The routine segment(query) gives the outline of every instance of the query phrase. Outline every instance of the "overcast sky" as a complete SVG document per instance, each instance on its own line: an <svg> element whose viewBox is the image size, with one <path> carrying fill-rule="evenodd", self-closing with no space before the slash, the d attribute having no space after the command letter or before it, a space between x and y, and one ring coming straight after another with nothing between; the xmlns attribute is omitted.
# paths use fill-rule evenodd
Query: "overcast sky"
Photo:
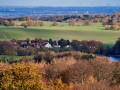
<svg viewBox="0 0 120 90"><path fill-rule="evenodd" d="M120 0L0 0L0 6L120 6Z"/></svg>

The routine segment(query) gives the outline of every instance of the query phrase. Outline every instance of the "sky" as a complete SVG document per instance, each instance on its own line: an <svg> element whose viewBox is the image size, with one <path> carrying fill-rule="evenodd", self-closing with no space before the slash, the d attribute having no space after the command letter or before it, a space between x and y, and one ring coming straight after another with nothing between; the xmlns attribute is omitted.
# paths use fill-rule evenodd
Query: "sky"
<svg viewBox="0 0 120 90"><path fill-rule="evenodd" d="M78 7L83 6L120 6L120 0L0 0L0 6L52 6L56 7L59 6L74 6Z"/></svg>

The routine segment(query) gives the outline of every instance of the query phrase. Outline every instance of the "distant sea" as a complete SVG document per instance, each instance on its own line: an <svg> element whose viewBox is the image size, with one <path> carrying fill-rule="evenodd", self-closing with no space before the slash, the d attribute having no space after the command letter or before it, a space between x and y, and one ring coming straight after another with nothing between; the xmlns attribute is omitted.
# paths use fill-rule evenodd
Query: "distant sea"
<svg viewBox="0 0 120 90"><path fill-rule="evenodd" d="M15 17L20 17L24 16L37 17L55 15L68 15L72 14L70 15L85 14L102 14L100 13L106 14L110 14L116 12L120 12L120 6L118 7L111 7L107 6L109 7L0 7L0 17L6 17L4 18Z"/></svg>

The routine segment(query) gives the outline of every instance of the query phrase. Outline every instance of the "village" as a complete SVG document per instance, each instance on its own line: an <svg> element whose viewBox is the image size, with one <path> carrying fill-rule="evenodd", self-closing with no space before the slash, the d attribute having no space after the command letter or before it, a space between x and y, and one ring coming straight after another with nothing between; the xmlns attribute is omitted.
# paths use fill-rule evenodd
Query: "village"
<svg viewBox="0 0 120 90"><path fill-rule="evenodd" d="M52 39L46 40L44 40L36 38L31 40L30 39L22 40L15 40L15 39L8 41L11 42L14 46L15 47L19 46L18 45L22 48L23 48L27 49L31 47L35 48L39 48L43 47L48 48L60 48L63 46L61 45L64 41L64 47L69 48L70 46L70 42L71 41L62 39L60 40L55 40L53 41Z"/></svg>

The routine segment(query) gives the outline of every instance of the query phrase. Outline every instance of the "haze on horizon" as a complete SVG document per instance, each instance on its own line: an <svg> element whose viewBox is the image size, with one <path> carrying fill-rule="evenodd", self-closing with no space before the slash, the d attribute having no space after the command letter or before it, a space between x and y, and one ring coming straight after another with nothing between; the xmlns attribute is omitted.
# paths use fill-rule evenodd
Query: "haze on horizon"
<svg viewBox="0 0 120 90"><path fill-rule="evenodd" d="M87 6L91 7L94 6L120 6L120 0L23 0L25 1L19 0L0 0L0 6L54 6L52 7L63 6L63 7L67 6L65 7L70 6L80 7Z"/></svg>

